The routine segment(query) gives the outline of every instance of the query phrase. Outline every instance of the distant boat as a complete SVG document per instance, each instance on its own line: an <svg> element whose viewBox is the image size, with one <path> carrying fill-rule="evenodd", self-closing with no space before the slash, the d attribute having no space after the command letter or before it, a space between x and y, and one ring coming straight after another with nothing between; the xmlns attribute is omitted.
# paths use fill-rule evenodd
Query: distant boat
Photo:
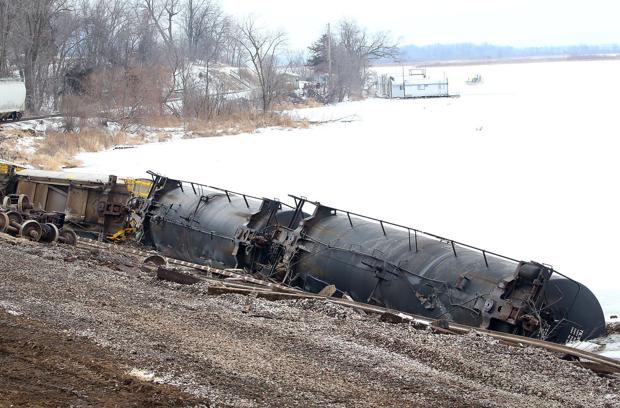
<svg viewBox="0 0 620 408"><path fill-rule="evenodd" d="M466 84L471 85L476 85L482 83L482 78L480 74L477 74L473 77L471 77L466 80Z"/></svg>

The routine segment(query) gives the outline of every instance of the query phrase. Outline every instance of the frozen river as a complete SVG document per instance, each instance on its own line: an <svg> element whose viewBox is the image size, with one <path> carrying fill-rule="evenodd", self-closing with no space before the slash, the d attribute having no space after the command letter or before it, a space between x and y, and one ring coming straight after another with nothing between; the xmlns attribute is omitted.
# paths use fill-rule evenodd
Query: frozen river
<svg viewBox="0 0 620 408"><path fill-rule="evenodd" d="M449 77L451 92L462 95L458 98L415 100L393 100L373 99L293 112L299 116L326 123L296 130L268 129L253 134L177 141L142 146L137 148L79 155L84 164L80 171L142 177L147 170L256 195L286 199L288 194L303 195L333 206L407 225L516 258L544 262L589 286L602 301L606 316L620 313L620 274L618 266L620 219L620 200L617 192L620 169L618 142L620 131L616 102L620 91L620 61L588 61L429 68L430 77ZM465 85L465 79L480 73L484 82L476 86ZM380 69L398 75L402 70L396 67Z"/></svg>

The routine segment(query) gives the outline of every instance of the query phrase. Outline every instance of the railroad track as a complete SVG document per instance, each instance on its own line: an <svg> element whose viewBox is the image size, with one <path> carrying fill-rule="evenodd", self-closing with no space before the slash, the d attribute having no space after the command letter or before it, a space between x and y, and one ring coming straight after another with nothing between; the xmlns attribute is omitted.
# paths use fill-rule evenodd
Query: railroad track
<svg viewBox="0 0 620 408"><path fill-rule="evenodd" d="M0 121L0 126L3 125L21 122L34 120L38 120L51 118L62 117L65 115L61 114L50 114L48 115L37 116L29 117L24 117L18 120L5 121L5 122Z"/></svg>
<svg viewBox="0 0 620 408"><path fill-rule="evenodd" d="M162 256L154 251L146 251L115 244L109 243L83 238L79 238L77 244L79 246L99 249L123 253L140 257L145 259L154 256L159 256L169 264L193 269L213 275L219 276L225 279L232 279L264 287L274 291L305 294L306 292L287 286L254 278L250 276L240 273L240 270L216 268L204 265L192 263L172 258Z"/></svg>
<svg viewBox="0 0 620 408"><path fill-rule="evenodd" d="M273 300L284 299L314 299L351 308L373 314L378 314L392 320L410 323L420 328L425 328L441 334L449 334L462 335L474 332L481 333L510 345L520 347L535 347L579 359L573 362L601 374L611 374L620 373L620 361L586 351L567 346L536 339L461 325L445 321L439 321L416 315L393 310L386 308L345 299L332 298L307 292L287 286L254 278L239 272L244 272L239 270L223 269L197 264L166 257L161 257L170 265L176 265L207 273L213 276L218 276L222 279L213 279L205 276L199 279L205 281L215 283L219 285L208 289L209 294L235 293L255 296ZM162 256L156 252L136 249L116 244L102 242L79 237L77 245L83 248L95 248L106 251L119 252L140 257L145 259L155 255ZM235 282L228 282L224 279L231 279Z"/></svg>

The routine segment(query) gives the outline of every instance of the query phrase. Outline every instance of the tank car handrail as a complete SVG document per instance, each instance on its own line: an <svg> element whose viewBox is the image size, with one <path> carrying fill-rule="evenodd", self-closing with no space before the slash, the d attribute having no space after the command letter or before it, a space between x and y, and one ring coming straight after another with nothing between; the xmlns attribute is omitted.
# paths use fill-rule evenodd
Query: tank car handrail
<svg viewBox="0 0 620 408"><path fill-rule="evenodd" d="M467 244L431 233L414 228L391 222L372 217L357 213L328 206L325 206L336 212L347 214L351 226L353 226L353 222L350 216L352 215L356 217L380 223L384 235L387 235L384 228L384 224L406 230L410 233L414 231L415 246L417 252L417 234L422 234L429 237L434 238L440 241L445 241L453 245L453 250L456 256L455 245L481 252L484 258L486 266L488 267L488 261L486 255L491 255L495 257L511 261L517 263L521 262L519 260L503 255L490 251ZM317 201L312 201L304 198L305 201L316 206L321 206L322 204ZM302 199L300 197L289 195L296 200Z"/></svg>
<svg viewBox="0 0 620 408"><path fill-rule="evenodd" d="M227 195L231 194L243 197L245 199L248 197L257 200L261 201L265 199L260 197L234 191L231 190L205 184L172 178L167 177L160 174L152 171L148 171L148 174L153 175L151 176L166 178L170 180L176 181L182 184L189 184L193 190L194 186L197 186L207 188L223 192ZM278 199L272 199L275 201L279 202L280 204L289 208L294 209L295 207L290 205L283 202ZM193 191L197 194L195 190ZM247 206L247 199L246 204Z"/></svg>
<svg viewBox="0 0 620 408"><path fill-rule="evenodd" d="M411 231L414 231L414 236L416 251L417 253L417 234L419 233L436 239L440 241L444 241L451 243L453 251L456 257L456 251L453 245L456 245L480 252L483 256L487 269L489 266L487 256L487 254L502 259L514 262L518 264L520 261L516 259L490 251L457 241L410 227L379 219L345 210L329 207L336 212L346 213L351 224L352 225L351 215L364 219L374 221L379 223L382 229L384 235L386 235L383 225L386 224L395 227L407 230L409 233L409 245L411 250ZM547 267L554 273L578 285L577 292L573 298L572 307L577 298L582 286L578 281L556 270L550 265L544 265ZM308 200L304 198L305 201L317 206L321 206L321 203ZM299 197L294 196L290 196L296 199L299 199Z"/></svg>

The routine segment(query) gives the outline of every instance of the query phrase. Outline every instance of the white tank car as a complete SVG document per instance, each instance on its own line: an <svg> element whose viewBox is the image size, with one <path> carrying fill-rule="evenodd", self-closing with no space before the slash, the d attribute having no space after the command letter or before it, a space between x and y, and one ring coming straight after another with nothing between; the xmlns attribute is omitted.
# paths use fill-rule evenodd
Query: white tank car
<svg viewBox="0 0 620 408"><path fill-rule="evenodd" d="M17 120L22 117L25 107L25 103L26 91L24 83L20 80L11 78L3 79L0 78L0 121L9 120Z"/></svg>

